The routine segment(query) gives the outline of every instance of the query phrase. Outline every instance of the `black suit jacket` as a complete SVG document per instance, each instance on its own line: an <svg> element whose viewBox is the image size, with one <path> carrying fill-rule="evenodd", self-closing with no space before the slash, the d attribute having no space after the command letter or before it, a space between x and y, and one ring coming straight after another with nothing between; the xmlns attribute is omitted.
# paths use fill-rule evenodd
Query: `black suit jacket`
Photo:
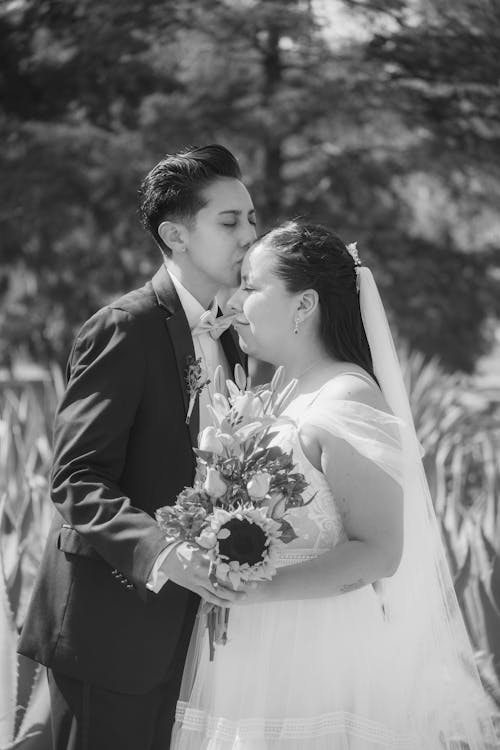
<svg viewBox="0 0 500 750"><path fill-rule="evenodd" d="M175 502L176 495L195 478L193 449L199 428L199 409L196 405L189 427L185 423L188 401L185 380L188 356L195 356L188 322L164 265L150 282L99 311L83 325L70 354L67 388L55 419L54 456L50 493L57 510L49 535L19 644L19 652L64 674L113 690L131 693L145 692L166 678L182 632L193 624L199 598L169 581L157 595L145 588L154 561L167 542L153 519L156 508ZM230 328L220 337L231 368L238 362L246 365Z"/></svg>

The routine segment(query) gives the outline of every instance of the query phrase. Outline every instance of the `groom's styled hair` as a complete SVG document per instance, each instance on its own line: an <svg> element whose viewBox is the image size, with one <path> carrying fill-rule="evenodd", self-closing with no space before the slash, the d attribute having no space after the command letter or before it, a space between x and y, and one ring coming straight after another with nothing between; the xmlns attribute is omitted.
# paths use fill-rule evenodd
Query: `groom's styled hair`
<svg viewBox="0 0 500 750"><path fill-rule="evenodd" d="M237 160L229 150L222 145L211 144L203 147L190 147L172 155L166 155L147 175L140 186L140 213L143 225L151 234L163 253L170 255L171 251L158 234L158 227L164 220L181 221L190 224L198 211L207 204L202 190L219 178L233 178L241 180L241 172Z"/></svg>

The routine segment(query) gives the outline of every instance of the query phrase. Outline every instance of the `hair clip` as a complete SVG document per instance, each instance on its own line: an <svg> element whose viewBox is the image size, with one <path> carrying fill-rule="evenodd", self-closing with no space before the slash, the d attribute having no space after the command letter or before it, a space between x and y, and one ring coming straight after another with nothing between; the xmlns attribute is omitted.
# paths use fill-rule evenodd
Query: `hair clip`
<svg viewBox="0 0 500 750"><path fill-rule="evenodd" d="M346 248L353 259L355 266L361 266L362 264L357 247L357 241L346 246Z"/></svg>
<svg viewBox="0 0 500 750"><path fill-rule="evenodd" d="M346 246L346 248L353 259L355 268L356 278L356 289L359 294L360 288L360 268L362 264L357 247L357 242L353 242Z"/></svg>

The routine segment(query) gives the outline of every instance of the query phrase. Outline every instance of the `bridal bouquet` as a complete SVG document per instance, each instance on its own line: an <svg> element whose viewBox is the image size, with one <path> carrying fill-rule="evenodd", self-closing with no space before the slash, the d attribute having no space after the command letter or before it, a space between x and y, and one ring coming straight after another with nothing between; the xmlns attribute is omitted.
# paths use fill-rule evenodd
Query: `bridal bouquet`
<svg viewBox="0 0 500 750"><path fill-rule="evenodd" d="M283 367L277 371L270 385L247 391L247 380L242 367L236 366L234 381L224 381L220 367L215 374L213 404L209 407L214 425L207 427L199 434L198 442L195 480L193 486L185 488L179 495L174 505L159 508L156 513L157 520L169 541L187 541L202 548L210 560L210 580L216 586L222 583L237 589L242 582L271 579L276 571L276 563L280 547L296 538L293 528L284 516L289 509L304 506L303 493L307 485L303 475L294 471L292 455L271 444L276 432L272 430L284 419L279 416L295 387L294 381L283 389ZM226 643L229 609L206 604L211 661L214 655L214 643Z"/></svg>

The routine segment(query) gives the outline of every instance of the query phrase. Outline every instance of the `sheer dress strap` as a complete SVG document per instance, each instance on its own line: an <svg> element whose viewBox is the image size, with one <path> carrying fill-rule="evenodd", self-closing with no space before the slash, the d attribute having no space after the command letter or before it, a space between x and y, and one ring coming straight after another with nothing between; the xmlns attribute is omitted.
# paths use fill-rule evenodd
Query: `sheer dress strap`
<svg viewBox="0 0 500 750"><path fill-rule="evenodd" d="M333 381L329 381L317 392L297 420L296 427L299 433L302 427L310 426L319 428L338 438L345 440L362 455L375 463L401 485L403 477L401 438L402 420L389 413L357 401L337 398L327 390Z"/></svg>

